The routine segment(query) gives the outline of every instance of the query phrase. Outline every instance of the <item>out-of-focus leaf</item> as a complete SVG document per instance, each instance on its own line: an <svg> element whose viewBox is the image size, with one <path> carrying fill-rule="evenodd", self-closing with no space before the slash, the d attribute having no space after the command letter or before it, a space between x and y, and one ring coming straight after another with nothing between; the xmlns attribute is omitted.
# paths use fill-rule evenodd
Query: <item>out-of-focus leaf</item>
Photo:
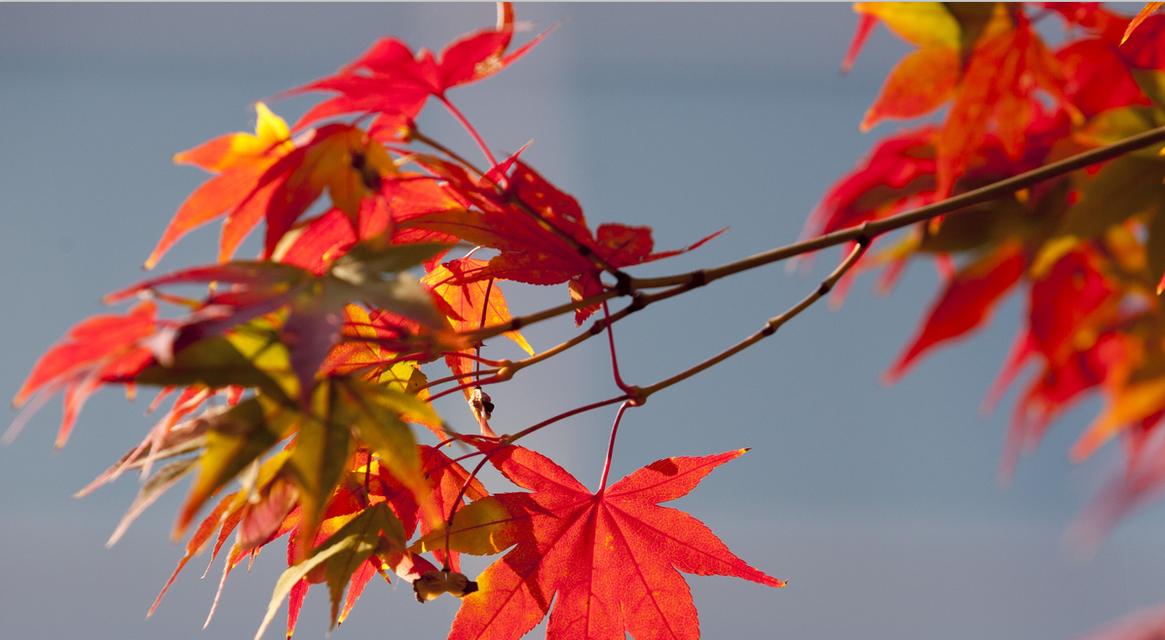
<svg viewBox="0 0 1165 640"><path fill-rule="evenodd" d="M256 327L223 336L214 336L201 339L178 351L168 365L156 363L142 371L135 379L138 383L165 386L202 385L213 388L240 386L257 388L280 397L293 397L297 394L295 379L292 375L288 350L273 331L263 331Z"/></svg>
<svg viewBox="0 0 1165 640"><path fill-rule="evenodd" d="M439 512L429 493L429 486L422 471L422 462L412 430L402 419L405 414L433 413L428 404L411 395L390 389L383 385L369 383L349 378L333 382L339 410L332 420L339 426L347 425L358 439L369 446L377 455L381 464L416 496L418 503L431 518Z"/></svg>
<svg viewBox="0 0 1165 640"><path fill-rule="evenodd" d="M281 408L270 401L260 398L251 398L240 403L226 412L214 417L209 425L205 450L199 458L198 476L182 509L175 527L174 536L180 537L193 517L206 501L285 436L289 426Z"/></svg>
<svg viewBox="0 0 1165 640"><path fill-rule="evenodd" d="M1121 40L1121 44L1124 44L1138 27L1154 13L1160 10L1165 3L1161 2L1147 2L1141 10L1130 22Z"/></svg>
<svg viewBox="0 0 1165 640"><path fill-rule="evenodd" d="M941 2L864 2L855 4L855 10L861 13L878 17L890 30L907 41L920 46L939 45L955 51L960 47L961 35L959 24L955 17Z"/></svg>
<svg viewBox="0 0 1165 640"><path fill-rule="evenodd" d="M897 380L923 355L939 344L964 335L982 324L1000 299L1018 282L1024 271L1025 261L1023 254L1014 247L1006 246L967 265L948 280L938 298L933 304L915 336L886 375L887 380Z"/></svg>
<svg viewBox="0 0 1165 640"><path fill-rule="evenodd" d="M1081 192L1080 200L1070 208L1060 230L1062 234L1085 238L1093 237L1113 225L1146 211L1149 207L1165 198L1165 186L1161 183L1165 174L1165 162L1161 162L1134 157L1122 157L1105 164L1095 176L1082 178L1080 186Z"/></svg>
<svg viewBox="0 0 1165 640"><path fill-rule="evenodd" d="M301 559L307 556L328 499L332 494L345 471L353 446L348 428L334 420L334 416L341 410L341 401L335 388L330 385L320 385L313 394L309 414L301 417L298 422L299 428L289 461L289 470L300 491L300 521L298 539L301 545L296 558Z"/></svg>
<svg viewBox="0 0 1165 640"><path fill-rule="evenodd" d="M384 505L376 505L362 512L334 533L307 558L284 572L277 581L267 612L255 636L256 640L262 637L282 602L297 583L318 567L324 567L332 596L333 625L337 617L340 598L349 578L362 562L375 553L385 539L399 547L403 546L398 522L393 526L395 518Z"/></svg>
<svg viewBox="0 0 1165 640"><path fill-rule="evenodd" d="M131 505L107 541L106 546L111 547L122 537L129 527L145 510L193 469L197 462L197 458L189 458L169 463L159 469L145 481Z"/></svg>
<svg viewBox="0 0 1165 640"><path fill-rule="evenodd" d="M498 553L516 542L513 527L509 525L508 513L501 502L490 496L471 503L457 510L453 528L449 530L449 541L448 548L474 555L490 555ZM446 527L442 525L431 530L414 543L409 549L415 552L432 552L436 550L446 551Z"/></svg>
<svg viewBox="0 0 1165 640"><path fill-rule="evenodd" d="M898 63L887 78L878 97L867 111L861 125L863 131L869 130L885 117L907 119L924 115L938 108L950 98L959 78L960 64L958 52L948 47L935 45L921 48L909 54Z"/></svg>

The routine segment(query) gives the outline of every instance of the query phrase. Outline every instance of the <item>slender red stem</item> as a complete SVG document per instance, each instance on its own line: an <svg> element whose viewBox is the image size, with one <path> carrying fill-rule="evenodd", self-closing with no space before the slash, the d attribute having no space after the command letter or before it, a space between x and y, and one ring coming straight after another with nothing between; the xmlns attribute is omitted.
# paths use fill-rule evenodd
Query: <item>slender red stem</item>
<svg viewBox="0 0 1165 640"><path fill-rule="evenodd" d="M613 456L614 447L620 423L626 409L633 405L631 400L625 400L619 407L613 422L608 447L597 494L602 494L607 485L608 478Z"/></svg>
<svg viewBox="0 0 1165 640"><path fill-rule="evenodd" d="M490 298L494 283L494 278L489 278L483 300L483 307L479 323L478 330L483 328L487 319ZM482 362L480 355L482 346L482 342L478 342L475 351L475 373L480 370L480 366ZM491 366L497 366L497 362L490 362Z"/></svg>
<svg viewBox="0 0 1165 640"><path fill-rule="evenodd" d="M439 449L455 442L471 440L477 440L496 441L501 438L495 437L491 437L471 434L467 435L458 434L447 438L434 445L434 448ZM438 470L443 467L437 467Z"/></svg>
<svg viewBox="0 0 1165 640"><path fill-rule="evenodd" d="M502 436L498 439L502 442L498 446L488 451L471 452L450 460L434 468L430 472L441 469L450 464L460 462L478 455L489 455L503 447L537 431L567 418L619 402L633 399L625 394L581 406L556 415L508 436Z"/></svg>
<svg viewBox="0 0 1165 640"><path fill-rule="evenodd" d="M471 382L460 384L430 396L429 402L433 402L439 399L455 393L476 387L499 383L507 380L509 378L502 378L495 376L489 378L476 380Z"/></svg>
<svg viewBox="0 0 1165 640"><path fill-rule="evenodd" d="M481 375L492 375L497 373L499 369L487 369L481 371L450 375L429 382L420 389L425 390L436 386L450 382L459 382L463 379L477 377Z"/></svg>
<svg viewBox="0 0 1165 640"><path fill-rule="evenodd" d="M618 396L595 402L564 412L524 429L506 438L507 442L512 442L524 437L554 423L573 416L619 402L633 399L627 395L623 394Z"/></svg>
<svg viewBox="0 0 1165 640"><path fill-rule="evenodd" d="M373 458L371 448L366 451L366 465L363 480L363 486L366 500L370 501L370 474Z"/></svg>
<svg viewBox="0 0 1165 640"><path fill-rule="evenodd" d="M452 503L450 509L450 513L447 519L445 528L444 541L445 556L443 560L443 569L447 571L450 569L449 563L450 555L450 541L451 531L454 523L455 517L469 486L483 467L489 458L488 452L472 470L461 486L456 497Z"/></svg>
<svg viewBox="0 0 1165 640"><path fill-rule="evenodd" d="M618 363L616 346L615 345L611 317L609 310L607 301L603 300L602 306L604 317L604 324L608 339L608 344L613 377L616 385L621 390L630 395L634 392L633 388L625 383L620 374Z"/></svg>
<svg viewBox="0 0 1165 640"><path fill-rule="evenodd" d="M473 139L484 155L491 167L497 166L498 162L490 150L477 130L461 111L450 101L445 96L438 96L439 100L451 114L462 126Z"/></svg>

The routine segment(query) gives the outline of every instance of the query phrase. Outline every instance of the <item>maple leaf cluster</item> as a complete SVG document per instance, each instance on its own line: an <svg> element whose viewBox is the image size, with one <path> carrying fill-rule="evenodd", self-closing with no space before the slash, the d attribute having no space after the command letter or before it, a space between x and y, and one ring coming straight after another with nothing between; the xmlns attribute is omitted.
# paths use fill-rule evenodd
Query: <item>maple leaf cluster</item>
<svg viewBox="0 0 1165 640"><path fill-rule="evenodd" d="M193 476L173 534L188 537L183 555L158 600L198 552L223 559L222 581L276 540L285 543L287 563L256 636L263 635L286 600L289 638L311 585L326 585L333 626L346 618L371 581L400 576L421 603L448 594L461 600L449 638L520 638L547 616L549 638L697 638L696 609L681 572L733 576L776 588L785 584L738 559L701 521L660 504L685 495L716 467L745 453L660 459L607 487L611 454L623 411L762 340L860 270L885 265L887 287L911 259L933 260L944 282L920 327L887 375L896 380L932 350L981 328L1005 295L1020 289L1028 311L993 396L1033 369L1017 401L1004 464L1037 441L1054 419L1090 393L1103 395L1107 406L1072 451L1080 459L1117 436L1127 444L1127 472L1099 498L1088 526L1100 531L1165 484L1165 312L1158 296L1165 279L1165 158L1158 147L1137 147L1046 175L967 206L923 217L924 209L1123 142L1165 126L1165 17L1154 2L1131 20L1094 3L858 3L859 28L844 64L850 68L878 22L916 47L893 70L861 125L942 114L936 121L892 134L830 189L809 222L810 240L716 268L657 278L635 279L625 269L694 250L716 233L678 250L656 250L650 228L611 223L591 226L577 200L533 168L522 149L500 160L448 94L500 72L530 52L547 34L517 44L513 7L501 3L496 26L463 36L436 54L387 37L332 75L286 92L326 95L291 126L263 103L257 104L255 133L230 132L174 156L211 175L183 201L145 265L152 269L185 233L216 220L222 223L217 262L151 278L107 296L108 303L138 300L127 312L83 320L37 362L14 402L25 408L14 428L57 392L65 404L56 444L65 445L84 401L101 386L157 387L158 420L144 439L81 491L86 494L132 470L146 479L111 542L168 489ZM849 257L808 297L735 346L652 386L627 385L619 375L611 325L632 312L732 274L836 244L831 237L854 241ZM494 433L488 386L606 331L617 397L576 408L508 436ZM564 417L619 403L600 487L593 493L550 459L515 442ZM463 125L484 159L476 164L419 129L415 119L434 102ZM602 310L588 331L538 353L519 332L525 324L572 312L579 325ZM502 288L515 285L567 285L563 306L512 317ZM433 410L433 400L462 393L479 433L460 434ZM483 358L483 342L504 335L528 355L520 361ZM487 463L524 491L491 493L476 476ZM463 554L499 556L477 577L461 572ZM234 259L244 240L262 227L262 249L253 260ZM1050 20L1066 33L1053 45L1045 35ZM612 315L606 303L620 296L632 301ZM888 230L911 228L889 242Z"/></svg>
<svg viewBox="0 0 1165 640"><path fill-rule="evenodd" d="M1073 447L1072 457L1081 460L1118 435L1125 442L1127 473L1110 488L1084 520L1089 530L1108 528L1126 509L1165 483L1165 458L1154 437L1165 411L1165 315L1159 295L1165 270L1165 150L1158 144L926 221L863 265L886 267L883 286L889 288L911 259L932 260L944 281L920 326L885 376L896 381L936 348L982 328L1003 298L1017 290L1026 298L1024 321L987 402L991 405L1029 369L1032 373L1019 391L1002 463L1008 475L1018 456L1033 447L1056 418L1088 395L1101 394L1106 406ZM916 47L891 72L861 125L867 129L886 119L914 119L946 109L939 121L897 132L877 142L865 161L831 187L809 223L811 235L888 218L906 209L936 202L1165 124L1165 17L1152 2L1132 20L1095 3L858 3L859 27L845 65L852 65L873 27L879 23ZM1066 33L1059 44L1048 44L1037 22L1053 22Z"/></svg>
<svg viewBox="0 0 1165 640"><path fill-rule="evenodd" d="M105 297L108 303L139 300L127 313L84 320L41 358L16 396L21 422L54 393L63 393L65 409L56 444L64 446L85 400L102 385L161 388L151 407L162 415L145 439L81 491L83 495L135 469L146 481L110 540L114 543L148 506L189 475L194 479L174 527L175 538L189 534L183 555L150 612L195 555L209 548L211 563L225 555L220 591L233 569L283 539L289 568L279 580L257 637L264 634L284 600L288 603L287 636L291 637L310 586L323 583L330 594L332 625L342 622L371 581L397 575L409 582L421 603L447 593L464 600L449 637L520 637L557 602L550 624L554 637L617 635L663 623L678 638L698 635L694 606L679 572L734 575L775 587L783 585L737 559L700 521L655 504L684 495L714 467L741 454L662 460L593 495L547 458L496 436L489 423L492 404L482 387L482 365L498 370L508 362L483 359L475 332L512 323L502 282L568 286L569 308L580 325L628 276L620 269L689 251L656 251L649 228L610 223L592 227L575 199L537 172L518 152L500 161L449 97L449 91L501 72L537 45L546 33L517 46L512 6L501 4L496 26L466 35L435 54L387 37L335 74L287 92L327 94L292 126L263 103L256 104L256 129L219 136L173 157L211 175L183 201L144 265L151 270L184 235L200 226L221 221L218 262L156 276ZM414 121L430 99L448 108L483 151L483 169L420 131ZM465 395L481 436L458 435L432 408L439 383ZM460 461L477 454L530 493L491 494ZM460 572L461 552L499 554L513 547L476 581ZM234 259L246 237L262 227L262 250L254 260ZM516 328L500 332L533 358L536 352ZM447 446L470 443L475 454L450 458ZM451 375L431 381L426 373L443 360ZM438 441L427 445L413 427L425 426Z"/></svg>

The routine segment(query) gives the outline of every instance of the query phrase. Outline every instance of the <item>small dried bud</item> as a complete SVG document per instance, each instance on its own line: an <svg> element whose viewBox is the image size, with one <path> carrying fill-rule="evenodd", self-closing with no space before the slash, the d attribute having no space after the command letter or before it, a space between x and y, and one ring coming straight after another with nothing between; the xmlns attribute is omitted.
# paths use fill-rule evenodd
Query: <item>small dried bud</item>
<svg viewBox="0 0 1165 640"><path fill-rule="evenodd" d="M423 574L412 583L417 600L422 603L438 598L442 594L447 593L460 598L477 591L478 587L477 583L468 579L464 574L446 569L438 571L430 571Z"/></svg>
<svg viewBox="0 0 1165 640"><path fill-rule="evenodd" d="M474 387L471 398L471 404L474 410L487 420L491 418L495 406L492 402L490 396L480 387Z"/></svg>

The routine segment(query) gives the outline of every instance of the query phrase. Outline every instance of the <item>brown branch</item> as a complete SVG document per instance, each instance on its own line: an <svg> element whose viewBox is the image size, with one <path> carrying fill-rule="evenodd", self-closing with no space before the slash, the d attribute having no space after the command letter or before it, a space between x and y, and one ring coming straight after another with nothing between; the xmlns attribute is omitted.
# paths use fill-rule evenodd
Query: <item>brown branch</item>
<svg viewBox="0 0 1165 640"><path fill-rule="evenodd" d="M513 434L502 437L499 446L488 451L474 452L455 461L483 453L487 457L498 448L506 446L528 435L569 417L603 407L622 402L629 406L639 406L645 403L649 396L689 378L731 357L777 332L780 327L803 312L830 292L836 284L860 259L869 247L869 240L860 240L838 267L825 278L813 292L782 313L769 319L761 330L723 351L677 374L646 387L633 387L620 395L578 407L558 414ZM674 292L683 287L678 287L661 293Z"/></svg>
<svg viewBox="0 0 1165 640"><path fill-rule="evenodd" d="M903 212L890 217L849 227L810 239L779 247L719 266L676 275L648 278L632 278L627 291L611 289L595 296L528 315L513 318L510 322L492 326L466 336L472 339L484 339L568 313L576 309L624 295L634 295L645 290L676 286L694 288L725 277L823 249L863 239L871 240L889 232L931 219L1032 186L1040 182L1127 154L1153 144L1165 142L1165 126L1146 131L1109 145L1088 151L925 206Z"/></svg>
<svg viewBox="0 0 1165 640"><path fill-rule="evenodd" d="M787 322L800 314L829 293L836 284L858 261L865 253L869 246L870 240L862 237L835 270L826 277L815 290L796 304L780 314L769 319L763 328L727 349L670 377L643 388L639 392L640 404L653 394L693 376L725 360L774 334Z"/></svg>
<svg viewBox="0 0 1165 640"><path fill-rule="evenodd" d="M770 250L716 267L690 273L656 278L632 278L632 290L670 286L683 283L695 278L708 282L741 272L826 248L863 239L872 240L886 233L1000 197L1062 175L1127 154L1153 144L1165 142L1165 126L1143 132L1109 145L1078 154L952 197L941 201L906 211L890 217L853 226L803 241Z"/></svg>
<svg viewBox="0 0 1165 640"><path fill-rule="evenodd" d="M1159 127L1113 144L1083 153L944 200L877 221L869 222L775 249L717 267L673 276L631 280L632 303L617 312L595 321L587 330L543 352L501 367L493 377L476 382L483 385L507 381L518 371L566 351L600 333L614 323L655 302L676 296L715 280L799 255L850 242L856 244L841 264L811 293L784 312L769 319L763 328L723 351L672 376L646 387L629 386L622 395L566 411L502 439L507 444L567 417L626 400L634 405L643 404L651 395L685 380L743 351L775 333L786 323L825 296L865 253L874 239L888 232L943 215L1133 151L1155 143L1165 142L1165 127ZM554 307L463 335L476 340L482 340L581 308L627 294L622 290L608 289L595 296ZM662 291L646 293L642 290L663 287ZM454 390L445 390L439 397Z"/></svg>

